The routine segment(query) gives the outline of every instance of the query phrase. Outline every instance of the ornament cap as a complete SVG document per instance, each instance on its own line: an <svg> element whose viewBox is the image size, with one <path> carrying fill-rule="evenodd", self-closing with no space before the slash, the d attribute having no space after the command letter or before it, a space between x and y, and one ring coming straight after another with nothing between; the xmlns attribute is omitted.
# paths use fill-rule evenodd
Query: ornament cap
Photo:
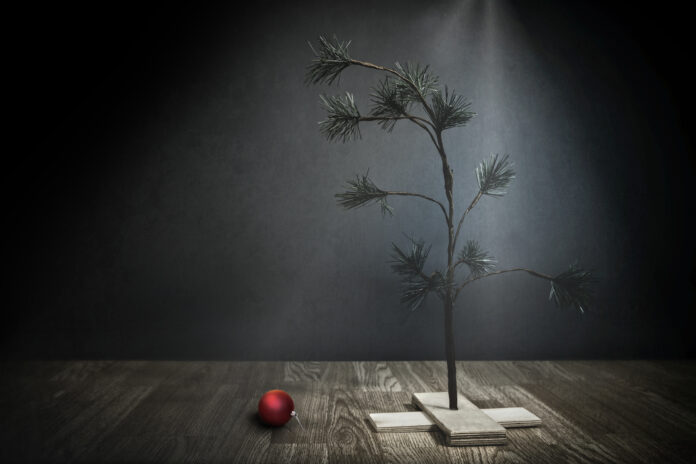
<svg viewBox="0 0 696 464"><path fill-rule="evenodd" d="M296 412L296 411L293 410L290 415L295 418L303 430L304 430L304 428L300 420L299 421L299 417Z"/></svg>

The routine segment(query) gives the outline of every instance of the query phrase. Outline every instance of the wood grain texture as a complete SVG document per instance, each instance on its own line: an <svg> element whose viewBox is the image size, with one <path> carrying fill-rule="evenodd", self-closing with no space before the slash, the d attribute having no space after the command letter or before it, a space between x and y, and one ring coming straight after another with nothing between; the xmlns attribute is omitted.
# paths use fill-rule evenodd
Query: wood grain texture
<svg viewBox="0 0 696 464"><path fill-rule="evenodd" d="M250 463L392 463L617 462L621 463L694 462L696 447L696 361L524 361L458 362L458 389L479 408L523 407L544 421L540 428L508 429L506 446L448 447L440 432L374 433L367 414L414 410L410 394L421 391L443 391L446 386L445 362L271 362L82 361L30 362L2 362L0 384L0 462L227 462ZM256 416L257 401L265 391L278 387L291 393L305 429L293 422L279 429L261 425Z"/></svg>

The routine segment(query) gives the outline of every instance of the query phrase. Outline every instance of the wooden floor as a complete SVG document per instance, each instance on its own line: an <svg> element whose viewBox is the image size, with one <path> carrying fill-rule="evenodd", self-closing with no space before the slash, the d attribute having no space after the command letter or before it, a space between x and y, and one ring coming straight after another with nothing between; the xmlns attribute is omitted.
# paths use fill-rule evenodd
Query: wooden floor
<svg viewBox="0 0 696 464"><path fill-rule="evenodd" d="M404 463L506 462L532 463L595 462L696 462L696 361L662 361L458 362L460 391L481 408L523 406L544 420L541 428L508 430L508 446L448 448L438 432L387 434L373 433L366 418L369 412L410 411L411 392L445 390L445 362L242 362L76 361L1 363L1 462L63 462L189 462ZM257 400L267 389L282 388L292 395L305 430L294 424L277 429L261 426L256 417Z"/></svg>

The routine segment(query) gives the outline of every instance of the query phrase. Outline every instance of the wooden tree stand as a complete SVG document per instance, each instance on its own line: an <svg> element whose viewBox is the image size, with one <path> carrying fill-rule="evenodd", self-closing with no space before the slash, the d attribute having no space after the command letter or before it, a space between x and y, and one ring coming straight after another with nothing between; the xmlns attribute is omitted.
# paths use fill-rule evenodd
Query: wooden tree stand
<svg viewBox="0 0 696 464"><path fill-rule="evenodd" d="M440 429L445 435L447 444L452 446L503 445L507 443L506 428L532 427L541 425L541 419L524 408L519 407L486 409L480 409L463 396L458 394L458 410L449 410L448 392L429 392L425 393L413 393L412 403L422 411L387 413L373 413L369 415L370 422L377 432L423 432Z"/></svg>

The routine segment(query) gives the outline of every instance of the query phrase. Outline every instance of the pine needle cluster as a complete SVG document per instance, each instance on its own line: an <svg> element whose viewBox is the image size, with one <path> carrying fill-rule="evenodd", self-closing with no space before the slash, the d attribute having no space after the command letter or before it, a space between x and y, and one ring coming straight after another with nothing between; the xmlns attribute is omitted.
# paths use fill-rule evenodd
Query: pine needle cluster
<svg viewBox="0 0 696 464"><path fill-rule="evenodd" d="M434 292L440 295L447 285L445 280L439 271L434 272L430 275L425 274L423 270L426 261L430 251L430 245L426 249L424 241L411 239L411 246L408 251L404 251L392 242L391 266L392 270L402 278L402 293L401 302L409 306L412 311L420 307L428 294Z"/></svg>
<svg viewBox="0 0 696 464"><path fill-rule="evenodd" d="M458 257L460 262L465 264L468 266L472 276L481 276L495 270L496 260L485 251L481 249L477 241L473 240L468 240L466 244L460 252Z"/></svg>
<svg viewBox="0 0 696 464"><path fill-rule="evenodd" d="M368 176L368 172L364 175L357 175L355 179L346 181L348 189L344 192L335 194L339 205L347 209L351 209L363 206L372 202L375 202L379 204L383 215L388 214L393 214L393 210L388 204L386 199L388 192L378 188Z"/></svg>
<svg viewBox="0 0 696 464"><path fill-rule="evenodd" d="M554 301L558 307L574 307L582 313L589 307L593 298L593 285L596 280L590 271L583 269L574 264L565 271L554 277L551 283L551 287L549 299Z"/></svg>
<svg viewBox="0 0 696 464"><path fill-rule="evenodd" d="M483 194L493 196L503 196L506 192L505 190L515 177L515 172L512 167L512 163L509 160L509 156L505 155L501 158L496 154L481 162L476 170L476 175L480 191Z"/></svg>

